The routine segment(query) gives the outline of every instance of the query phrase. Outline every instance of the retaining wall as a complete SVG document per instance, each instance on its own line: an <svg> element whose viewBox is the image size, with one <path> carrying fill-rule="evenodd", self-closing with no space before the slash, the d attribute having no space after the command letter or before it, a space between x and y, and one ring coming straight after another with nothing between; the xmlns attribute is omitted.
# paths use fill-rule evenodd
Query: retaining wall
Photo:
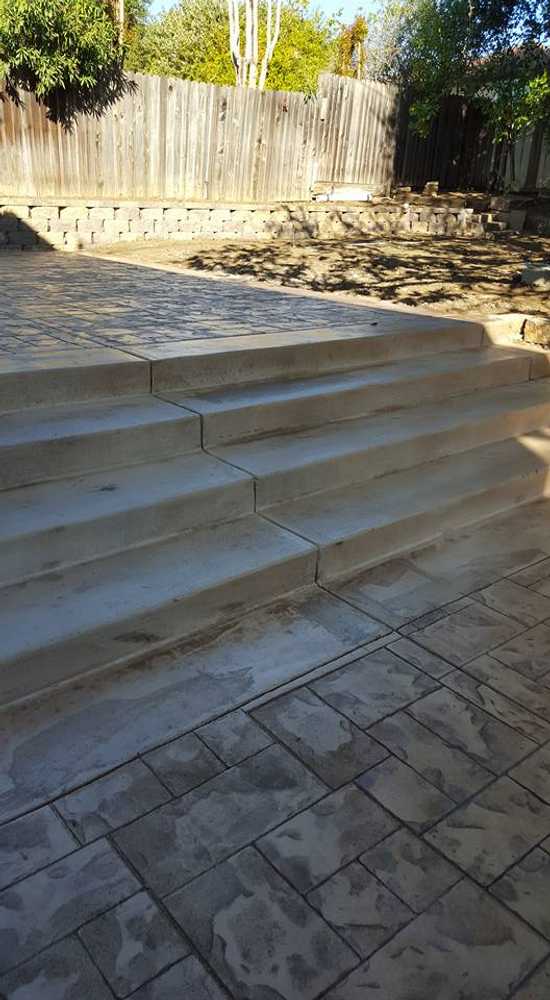
<svg viewBox="0 0 550 1000"><path fill-rule="evenodd" d="M42 247L69 250L88 249L96 245L149 239L248 238L301 240L306 239L356 238L367 234L424 233L481 236L496 224L481 213L462 205L436 200L432 203L407 203L381 198L368 202L306 202L272 205L235 205L164 202L160 203L17 199L0 198L0 248Z"/></svg>

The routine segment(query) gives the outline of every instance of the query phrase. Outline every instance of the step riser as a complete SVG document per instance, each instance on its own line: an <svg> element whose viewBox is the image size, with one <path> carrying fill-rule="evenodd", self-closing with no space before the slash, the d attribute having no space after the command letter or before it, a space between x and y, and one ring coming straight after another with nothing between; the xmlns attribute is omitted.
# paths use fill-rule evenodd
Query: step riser
<svg viewBox="0 0 550 1000"><path fill-rule="evenodd" d="M239 617L245 613L313 583L315 575L316 551L312 546L311 550L236 579L229 579L219 586L196 594L191 598L174 601L148 614L132 618L120 618L116 625L83 635L69 641L36 650L31 655L0 663L0 703L5 705L58 683L98 669L128 663L156 650L171 646L180 640Z"/></svg>
<svg viewBox="0 0 550 1000"><path fill-rule="evenodd" d="M37 359L13 361L13 371L6 370L9 362L4 359L0 376L0 412L117 397L142 394L150 391L150 366L149 362L126 355L114 349L104 348L61 351L50 354L44 353Z"/></svg>
<svg viewBox="0 0 550 1000"><path fill-rule="evenodd" d="M191 421L188 414L180 420L166 421L159 424L143 425L70 438L64 437L36 443L16 445L0 449L0 490L86 473L95 470L111 468L154 460L158 461L197 449L200 445L200 427L198 418Z"/></svg>
<svg viewBox="0 0 550 1000"><path fill-rule="evenodd" d="M253 480L242 480L213 489L187 494L153 506L129 510L85 522L11 538L0 545L0 587L40 574L52 572L90 559L94 559L144 543L210 524L234 520L254 510Z"/></svg>
<svg viewBox="0 0 550 1000"><path fill-rule="evenodd" d="M484 366L446 374L442 373L421 378L326 393L322 396L311 396L300 399L273 403L262 406L252 405L238 410L203 415L203 439L205 448L257 436L311 428L339 420L356 418L379 411L416 406L420 400L424 403L434 402L481 389L502 387L529 380L530 362L524 359L507 359ZM185 399L181 399L181 405L185 406Z"/></svg>
<svg viewBox="0 0 550 1000"><path fill-rule="evenodd" d="M482 326L475 323L453 324L445 331L438 329L404 334L400 333L313 342L272 348L254 348L220 353L189 355L183 358L169 358L152 362L152 392L161 395L165 390L206 388L252 382L288 376L294 378L365 366L436 353L479 348L482 342Z"/></svg>
<svg viewBox="0 0 550 1000"><path fill-rule="evenodd" d="M550 405L543 404L512 412L498 414L489 418L436 433L423 435L392 445L381 445L325 461L307 463L296 469L258 478L256 486L257 510L265 510L274 505L312 493L370 480L377 477L433 461L448 455L524 433L550 423Z"/></svg>
<svg viewBox="0 0 550 1000"><path fill-rule="evenodd" d="M336 544L321 548L318 575L320 582L327 582L350 575L439 540L447 532L480 522L521 505L550 495L549 469L545 467L525 477L520 477L468 497L462 497L455 503L415 515L400 522L368 530L363 534L356 534Z"/></svg>

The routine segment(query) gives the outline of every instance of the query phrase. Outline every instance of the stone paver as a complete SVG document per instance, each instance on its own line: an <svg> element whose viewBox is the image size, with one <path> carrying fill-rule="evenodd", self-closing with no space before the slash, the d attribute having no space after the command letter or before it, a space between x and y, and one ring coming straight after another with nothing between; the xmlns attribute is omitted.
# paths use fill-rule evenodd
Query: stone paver
<svg viewBox="0 0 550 1000"><path fill-rule="evenodd" d="M112 994L80 942L70 936L63 941L53 945L39 956L27 962L0 979L0 995L7 1000L74 1000L111 1000Z"/></svg>
<svg viewBox="0 0 550 1000"><path fill-rule="evenodd" d="M140 887L137 880L110 845L101 840L81 849L68 857L29 877L0 893L0 972L6 971L55 941L71 933L83 923L136 892Z"/></svg>
<svg viewBox="0 0 550 1000"><path fill-rule="evenodd" d="M544 936L550 939L550 908L548 904L550 897L550 855L544 850L537 848L528 854L516 865L508 870L492 887L491 891L503 902L522 917Z"/></svg>
<svg viewBox="0 0 550 1000"><path fill-rule="evenodd" d="M174 795L180 795L191 790L224 770L223 766L213 753L194 734L190 733L145 755L144 760Z"/></svg>
<svg viewBox="0 0 550 1000"><path fill-rule="evenodd" d="M429 782L454 801L460 803L478 791L493 779L493 775L486 768L482 767L455 746L450 746L436 734L406 713L401 711L377 723L370 729L370 733L394 754L426 778Z"/></svg>
<svg viewBox="0 0 550 1000"><path fill-rule="evenodd" d="M117 997L125 997L165 968L189 954L190 950L170 922L146 892L141 892L86 925L80 932L80 936Z"/></svg>
<svg viewBox="0 0 550 1000"><path fill-rule="evenodd" d="M308 902L318 910L325 920L335 928L338 932L362 958L366 958L388 940L413 917L412 911L359 863L353 862L330 878L317 889L308 894Z"/></svg>
<svg viewBox="0 0 550 1000"><path fill-rule="evenodd" d="M445 677L445 685L484 710L528 738L540 744L547 742L550 738L550 723L546 722L497 691L481 683L460 670L456 670Z"/></svg>
<svg viewBox="0 0 550 1000"><path fill-rule="evenodd" d="M355 954L273 869L253 848L248 848L168 899L168 907L200 952L235 996L256 1000L283 997L287 1000L312 1000L358 961Z"/></svg>
<svg viewBox="0 0 550 1000"><path fill-rule="evenodd" d="M450 584L434 579L414 566L411 562L405 559L395 559L373 568L347 582L331 587L332 592L348 600L369 614L393 628L398 628L445 603L453 600L460 592Z"/></svg>
<svg viewBox="0 0 550 1000"><path fill-rule="evenodd" d="M382 805L415 831L420 832L431 826L454 807L455 803L407 765L393 756L374 767L359 778L357 784L375 798Z"/></svg>
<svg viewBox="0 0 550 1000"><path fill-rule="evenodd" d="M0 889L53 862L76 849L77 845L63 823L50 807L47 806L10 822L0 827Z"/></svg>
<svg viewBox="0 0 550 1000"><path fill-rule="evenodd" d="M510 771L510 776L516 781L531 791L546 803L550 804L550 746L538 750Z"/></svg>
<svg viewBox="0 0 550 1000"><path fill-rule="evenodd" d="M248 757L263 749L272 743L271 738L248 716L244 712L239 710L228 714L219 719L200 728L197 733L210 749L229 766L239 763Z"/></svg>
<svg viewBox="0 0 550 1000"><path fill-rule="evenodd" d="M86 844L133 820L169 799L169 794L145 765L140 761L136 760L73 793L56 801L57 809L80 842Z"/></svg>
<svg viewBox="0 0 550 1000"><path fill-rule="evenodd" d="M213 778L198 788L137 821L115 835L118 846L134 865L148 886L164 896L280 823L289 816L302 810L325 794L325 787L281 747L269 747L243 763Z"/></svg>
<svg viewBox="0 0 550 1000"><path fill-rule="evenodd" d="M286 695L257 710L254 716L283 742L330 786L336 788L346 783L365 770L383 759L388 754L384 749L345 717L341 715L307 689Z"/></svg>
<svg viewBox="0 0 550 1000"><path fill-rule="evenodd" d="M0 794L0 996L10 1000L176 1000L420 1000L547 1000L550 995L550 627L542 592L550 567L550 504L536 504L342 585L347 602L325 592L308 592L251 615L202 646L176 649L104 676L91 677L1 714L0 726L4 740ZM407 623L371 644L375 601L385 613L407 618ZM452 589L475 595L448 602Z"/></svg>
<svg viewBox="0 0 550 1000"><path fill-rule="evenodd" d="M546 1000L550 993L550 960L547 960L543 965L530 976L525 984L514 995L514 1000Z"/></svg>
<svg viewBox="0 0 550 1000"><path fill-rule="evenodd" d="M180 997L185 1000L227 1000L228 994L220 987L216 981L204 968L195 956L190 956L172 967L149 983L139 989L133 996L133 1000L173 1000Z"/></svg>
<svg viewBox="0 0 550 1000"><path fill-rule="evenodd" d="M549 675L545 677L543 683L550 684L550 628L544 624L540 624L495 649L492 654L500 661L526 677L536 679Z"/></svg>
<svg viewBox="0 0 550 1000"><path fill-rule="evenodd" d="M409 638L404 637L388 645L389 650L425 672L435 679L439 679L452 670L451 664L432 653Z"/></svg>
<svg viewBox="0 0 550 1000"><path fill-rule="evenodd" d="M498 692L503 694L527 709L549 722L550 718L550 689L528 678L524 677L516 671L505 666L491 656L483 656L467 664L467 671L478 680L483 682Z"/></svg>
<svg viewBox="0 0 550 1000"><path fill-rule="evenodd" d="M545 955L547 948L541 939L520 920L472 884L462 882L399 933L373 957L354 971L327 995L332 1000L454 1000L504 1000L512 990Z"/></svg>
<svg viewBox="0 0 550 1000"><path fill-rule="evenodd" d="M99 344L111 347L136 349L178 341L271 333L278 331L319 329L375 321L381 313L365 305L348 304L315 297L186 274L180 274L101 259L42 254L27 256L13 267L13 254L0 261L2 290L0 356L22 357L69 348L92 349Z"/></svg>
<svg viewBox="0 0 550 1000"><path fill-rule="evenodd" d="M421 839L404 829L400 829L366 852L360 857L360 861L409 906L418 913L425 909L462 877L462 873L443 858Z"/></svg>
<svg viewBox="0 0 550 1000"><path fill-rule="evenodd" d="M312 689L332 706L361 727L367 727L387 715L405 706L438 687L437 683L416 668L386 650L380 650L343 667L313 684Z"/></svg>
<svg viewBox="0 0 550 1000"><path fill-rule="evenodd" d="M475 595L475 599L492 609L516 619L523 624L533 626L545 620L550 618L550 600L510 580L502 580L479 592Z"/></svg>
<svg viewBox="0 0 550 1000"><path fill-rule="evenodd" d="M461 666L497 645L504 643L522 630L522 626L508 617L476 603L472 603L465 608L439 620L426 628L414 633L414 640L457 666Z"/></svg>
<svg viewBox="0 0 550 1000"><path fill-rule="evenodd" d="M483 791L471 801L443 820L426 835L428 841L446 856L482 884L488 884L500 875L532 847L550 833L550 807L539 800L528 791L504 776Z"/></svg>
<svg viewBox="0 0 550 1000"><path fill-rule="evenodd" d="M337 791L259 840L259 848L273 864L295 887L304 892L312 888L355 858L373 844L379 841L399 825L390 814L352 785Z"/></svg>
<svg viewBox="0 0 550 1000"><path fill-rule="evenodd" d="M518 734L508 726L493 718L467 701L448 690L439 690L417 702L409 709L415 719L431 729L452 746L460 749L479 763L495 773L502 773L536 748L537 744Z"/></svg>

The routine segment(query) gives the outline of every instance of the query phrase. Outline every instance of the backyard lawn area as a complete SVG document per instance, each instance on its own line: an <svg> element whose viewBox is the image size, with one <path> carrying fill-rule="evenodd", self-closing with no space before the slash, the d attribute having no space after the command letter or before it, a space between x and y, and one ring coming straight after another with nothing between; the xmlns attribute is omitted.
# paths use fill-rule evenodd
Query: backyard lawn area
<svg viewBox="0 0 550 1000"><path fill-rule="evenodd" d="M550 261L550 237L505 234L489 238L469 239L419 235L388 237L378 235L357 240L318 240L305 242L220 240L166 241L146 241L98 248L97 253L142 262L250 279L271 284L365 296L442 313L485 315L494 313L517 312L544 315L550 314L550 293L519 284L519 276L526 262Z"/></svg>

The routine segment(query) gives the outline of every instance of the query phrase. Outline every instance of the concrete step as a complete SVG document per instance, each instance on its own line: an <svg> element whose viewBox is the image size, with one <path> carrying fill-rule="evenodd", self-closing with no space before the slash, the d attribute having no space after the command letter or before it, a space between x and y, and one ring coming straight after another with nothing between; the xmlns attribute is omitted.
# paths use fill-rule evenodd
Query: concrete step
<svg viewBox="0 0 550 1000"><path fill-rule="evenodd" d="M150 363L119 350L103 347L65 348L60 340L59 350L41 351L26 356L16 357L0 355L0 412L39 406L54 405L116 396L133 395L150 392Z"/></svg>
<svg viewBox="0 0 550 1000"><path fill-rule="evenodd" d="M316 550L304 541L253 514L228 524L187 532L182 535L2 589L0 596L0 701L5 703L99 667L127 662L148 652L171 644L178 639L219 624L313 582L316 562Z"/></svg>
<svg viewBox="0 0 550 1000"><path fill-rule="evenodd" d="M487 518L518 505L550 494L550 428L477 448L408 470L379 478L368 483L320 493L274 507L269 512L270 519L319 547L319 578L324 581L349 574L438 539L446 532Z"/></svg>
<svg viewBox="0 0 550 1000"><path fill-rule="evenodd" d="M0 490L78 474L89 471L165 458L188 452L200 446L200 424L198 416L150 396L131 396L123 398L16 411L0 416Z"/></svg>
<svg viewBox="0 0 550 1000"><path fill-rule="evenodd" d="M160 462L104 471L83 476L0 492L0 586L35 575L94 558L193 528L235 519L254 510L253 479L246 474L200 452Z"/></svg>
<svg viewBox="0 0 550 1000"><path fill-rule="evenodd" d="M480 444L512 437L550 423L550 379L546 379L459 397L402 411L339 422L311 430L268 437L243 443L214 447L212 453L256 478L256 506L260 510L299 496L370 479L401 469L409 468Z"/></svg>
<svg viewBox="0 0 550 1000"><path fill-rule="evenodd" d="M315 375L424 355L480 347L484 337L484 326L478 322L400 312L387 309L368 309L368 320L349 326L329 329L207 339L148 346L147 356L152 362L152 392L162 395L169 389L199 389L272 379Z"/></svg>
<svg viewBox="0 0 550 1000"><path fill-rule="evenodd" d="M201 414L204 447L283 431L319 426L325 423L362 416L370 412L415 406L421 399L424 403L484 388L506 385L529 380L531 359L516 352L496 348L444 353L413 360L324 375L314 378L271 381L224 387L197 394L179 391L167 392L162 397Z"/></svg>

